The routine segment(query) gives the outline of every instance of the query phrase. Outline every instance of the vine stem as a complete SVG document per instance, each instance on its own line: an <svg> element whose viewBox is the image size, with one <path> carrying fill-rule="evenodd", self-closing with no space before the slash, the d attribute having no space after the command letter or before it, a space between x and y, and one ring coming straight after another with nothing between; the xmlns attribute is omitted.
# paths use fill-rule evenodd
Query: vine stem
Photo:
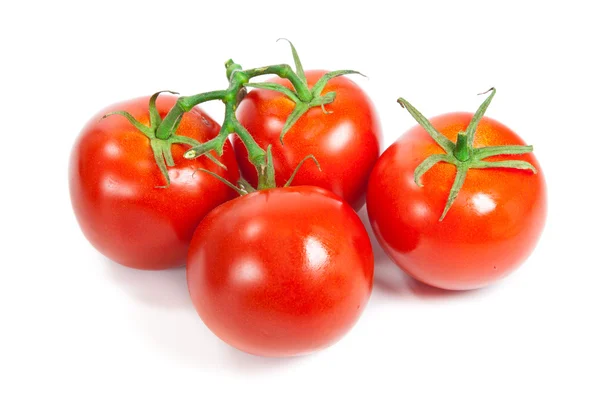
<svg viewBox="0 0 600 400"><path fill-rule="evenodd" d="M222 155L225 138L232 133L238 135L248 151L250 161L261 175L267 171L266 165L266 153L256 142L252 136L239 122L234 114L240 100L239 95L251 78L263 75L276 75L284 79L288 79L296 91L298 98L302 101L311 101L313 96L306 84L287 64L277 64L264 67L242 70L240 65L235 63L230 59L225 64L229 81L229 87L225 90L206 92L191 96L184 96L180 97L157 128L156 137L165 141L173 135L184 113L189 111L199 104L214 100L221 100L226 106L225 118L220 132L217 138L198 146L193 147L186 152L184 157L190 159L206 154L213 150Z"/></svg>
<svg viewBox="0 0 600 400"><path fill-rule="evenodd" d="M211 151L222 156L229 134L236 134L247 148L249 160L255 167L259 175L260 188L275 187L273 162L269 150L265 151L257 143L253 137L236 118L235 112L246 93L246 86L274 90L282 92L297 104L286 122L280 138L283 142L283 136L299 118L311 108L318 106L322 107L334 101L336 92L321 93L328 81L338 76L358 72L350 70L340 70L327 73L310 89L308 85L301 62L292 43L288 41L292 50L296 71L288 64L278 64L245 70L230 58L225 64L227 77L229 84L227 89L207 92L180 97L162 120L155 107L156 98L162 92L154 93L149 103L151 126L149 127L136 120L128 113L121 111L114 113L125 117L152 141L154 157L168 185L169 181L167 167L174 165L170 148L172 144L183 143L192 147L183 155L187 160L205 155L222 167L223 165L211 155ZM225 105L225 116L220 131L217 136L204 143L195 142L175 135L185 113L191 111L196 105L220 99ZM290 82L294 91L278 83L250 83L250 79L262 75L276 75Z"/></svg>

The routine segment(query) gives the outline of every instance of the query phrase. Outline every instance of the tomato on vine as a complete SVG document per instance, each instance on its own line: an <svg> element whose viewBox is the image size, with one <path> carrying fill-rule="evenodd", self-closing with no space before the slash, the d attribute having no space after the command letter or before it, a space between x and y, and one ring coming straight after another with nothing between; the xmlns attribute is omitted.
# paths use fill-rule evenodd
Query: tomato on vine
<svg viewBox="0 0 600 400"><path fill-rule="evenodd" d="M232 198L235 193L210 176L196 173L198 168L205 168L226 179L236 181L240 175L231 144L225 143L221 156L213 153L209 159L187 160L182 156L188 148L215 137L220 129L219 125L197 107L180 118L173 134L158 136L157 127L176 101L176 97L156 94L152 96L130 100L109 107L93 117L82 130L72 150L69 174L71 200L79 224L86 237L97 250L117 263L133 268L154 270L183 266L192 235L199 222L211 209Z"/></svg>
<svg viewBox="0 0 600 400"><path fill-rule="evenodd" d="M364 203L368 177L380 153L381 134L377 114L370 100L357 84L342 75L358 72L349 70L328 72L319 70L304 71L294 46L290 43L299 80L294 87L290 81L284 78L275 78L263 83L246 84L253 88L241 103L237 112L238 121L251 133L260 147L272 146L274 163L278 184L282 184L306 154L313 154L320 162L323 171L308 167L299 172L294 181L296 185L314 185L333 191L358 210ZM238 138L234 138L233 144L243 176L251 183L256 184L257 177L255 168L248 160L244 146Z"/></svg>
<svg viewBox="0 0 600 400"><path fill-rule="evenodd" d="M420 124L407 132L383 153L371 174L367 196L367 207L370 221L377 239L391 259L408 274L420 281L439 288L458 290L483 287L507 275L520 265L532 252L542 232L546 214L546 189L542 172L531 146L526 146L518 135L501 123L483 116L495 94L495 88L483 103L475 114L465 113L445 114L428 120L402 97L399 101Z"/></svg>

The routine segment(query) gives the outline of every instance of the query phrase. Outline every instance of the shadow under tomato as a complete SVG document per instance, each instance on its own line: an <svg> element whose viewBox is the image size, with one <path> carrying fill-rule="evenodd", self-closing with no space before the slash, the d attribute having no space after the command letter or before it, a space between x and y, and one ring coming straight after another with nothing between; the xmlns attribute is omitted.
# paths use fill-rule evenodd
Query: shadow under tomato
<svg viewBox="0 0 600 400"><path fill-rule="evenodd" d="M226 352L227 359L236 369L245 374L256 372L256 368L265 369L279 368L283 366L301 362L311 357L311 355L292 357L283 357L277 358L269 357L265 357L249 354L230 346L226 345L229 351Z"/></svg>
<svg viewBox="0 0 600 400"><path fill-rule="evenodd" d="M403 295L408 293L408 288L406 282L407 275L402 272L391 260L380 246L372 230L369 220L366 206L357 212L369 236L373 251L375 264L374 273L374 291L380 290L388 294L396 295Z"/></svg>
<svg viewBox="0 0 600 400"><path fill-rule="evenodd" d="M180 308L190 308L192 305L187 288L185 267L156 271L149 271L141 270L125 267L107 259L107 266L109 275L116 284L137 300L145 304L163 308L175 309Z"/></svg>
<svg viewBox="0 0 600 400"><path fill-rule="evenodd" d="M386 254L379 244L374 234L369 220L366 205L360 211L359 209L358 215L366 230L368 234L371 243L374 256L374 260L376 266L382 262L389 261L391 262Z"/></svg>
<svg viewBox="0 0 600 400"><path fill-rule="evenodd" d="M376 264L374 274L374 289L396 297L401 297L410 294L410 289L407 283L410 278L403 272L390 260L385 260Z"/></svg>
<svg viewBox="0 0 600 400"><path fill-rule="evenodd" d="M184 268L179 268L161 271L147 271L131 269L106 259L107 273L115 284L140 304L132 321L139 330L140 337L149 339L156 344L157 351L164 353L166 358L182 365L194 367L220 367L237 370L247 374L251 374L280 367L283 363L290 363L303 358L295 357L278 359L261 357L247 354L226 344L210 331L198 316L189 296Z"/></svg>
<svg viewBox="0 0 600 400"><path fill-rule="evenodd" d="M375 269L374 284L377 290L400 297L408 296L409 297L414 297L425 300L432 300L462 298L480 296L492 289L488 288L461 291L455 290L448 290L442 289L428 285L417 280L405 273L390 260L377 265Z"/></svg>
<svg viewBox="0 0 600 400"><path fill-rule="evenodd" d="M487 290L487 288L470 290L446 290L431 286L421 282L407 275L406 278L407 285L412 294L419 298L428 299L456 298L460 298L480 295Z"/></svg>

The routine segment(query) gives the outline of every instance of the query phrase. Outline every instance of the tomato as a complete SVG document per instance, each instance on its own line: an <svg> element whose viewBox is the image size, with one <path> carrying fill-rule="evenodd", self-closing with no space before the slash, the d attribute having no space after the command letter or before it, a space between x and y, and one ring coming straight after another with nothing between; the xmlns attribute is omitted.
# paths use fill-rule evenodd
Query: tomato
<svg viewBox="0 0 600 400"><path fill-rule="evenodd" d="M165 185L165 180L154 159L149 140L124 117L116 115L100 120L103 115L116 110L126 110L146 126L149 122L149 98L145 97L116 104L102 111L92 118L82 130L72 150L69 173L71 201L79 224L86 237L97 250L115 262L134 268L152 270L183 266L185 262L188 246L197 225L210 210L234 196L233 192L215 178L203 173L194 173L199 168L206 168L232 181L237 181L239 174L232 147L228 142L220 161L228 167L227 171L203 157L195 160L185 160L182 155L189 146L175 144L171 147L175 165L167 170L171 181L167 188L157 188ZM204 141L217 135L221 127L196 107L184 116L176 134ZM162 118L176 102L176 98L172 96L160 96L157 102L157 109Z"/></svg>
<svg viewBox="0 0 600 400"><path fill-rule="evenodd" d="M263 190L240 197L220 206L207 215L196 230L190 248L187 265L187 281L192 300L201 318L214 333L230 345L249 353L266 356L288 356L308 353L331 345L351 328L365 307L372 289L374 259L368 235L358 216L350 206L332 193L316 187L300 186Z"/></svg>
<svg viewBox="0 0 600 400"><path fill-rule="evenodd" d="M507 275L522 263L532 252L542 232L546 213L546 190L543 175L537 160L533 154L494 156L489 161L520 160L529 162L537 171L497 168L468 170L464 184L444 219L439 221L458 169L449 163L438 163L422 176L422 188L416 184L413 177L416 167L429 156L444 152L420 125L410 130L384 152L373 170L368 187L367 204L369 218L378 241L393 261L411 276L430 285L446 289L470 289L482 287ZM521 138L506 126L485 116L478 125L474 139L474 147L524 144ZM465 131L473 117L472 113L450 113L432 119L431 123L442 135L455 142L459 131Z"/></svg>
<svg viewBox="0 0 600 400"><path fill-rule="evenodd" d="M377 115L367 95L352 81L342 76L334 78L326 84L322 94L335 90L336 96L333 102L324 106L328 114L324 113L320 107L313 107L296 122L284 137L284 145L279 140L284 124L294 107L294 102L279 92L263 89L252 89L240 105L237 112L237 119L252 135L261 148L265 148L271 144L278 186L283 185L303 158L309 154L314 155L322 167L322 172L314 165L303 167L294 180L295 185L315 185L329 190L337 194L357 209L363 206L369 174L379 155L380 150L381 134ZM246 149L236 135L233 141L236 154L243 176L255 186L257 179L255 167L248 161ZM310 89L326 71L306 71L306 78ZM277 78L268 81L278 83L288 88L292 87L288 80Z"/></svg>

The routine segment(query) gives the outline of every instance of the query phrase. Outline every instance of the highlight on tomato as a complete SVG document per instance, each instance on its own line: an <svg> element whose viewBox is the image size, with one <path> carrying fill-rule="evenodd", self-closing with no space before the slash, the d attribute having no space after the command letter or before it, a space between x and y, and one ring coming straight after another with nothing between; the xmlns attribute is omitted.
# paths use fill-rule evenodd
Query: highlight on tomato
<svg viewBox="0 0 600 400"><path fill-rule="evenodd" d="M342 75L358 73L351 70L332 71L314 70L304 71L296 50L290 42L296 68L296 76L282 78L277 77L264 82L245 85L252 89L241 103L236 113L240 122L250 133L261 148L272 147L277 182L280 186L307 154L312 154L319 160L322 171L311 165L299 171L294 181L294 185L314 185L333 191L358 210L364 205L368 177L380 154L381 140L380 124L374 107L367 95L356 83ZM242 174L251 184L257 184L257 174L240 139L234 136L233 144Z"/></svg>
<svg viewBox="0 0 600 400"><path fill-rule="evenodd" d="M504 125L484 115L496 92L491 88L491 93L475 114L458 112L441 115L428 120L406 100L399 98L399 102L415 118L419 125L409 130L382 154L371 175L367 195L368 215L377 239L390 258L409 275L422 282L443 289L459 290L479 288L501 279L516 269L532 252L543 230L547 206L545 181L539 164L532 151L517 134Z"/></svg>
<svg viewBox="0 0 600 400"><path fill-rule="evenodd" d="M81 132L72 150L69 171L69 182L72 205L79 225L89 242L100 252L113 261L132 268L156 270L183 266L192 235L199 222L210 210L233 197L234 192L209 175L196 173L200 167L229 180L236 181L240 175L230 142L224 144L223 154L212 153L209 158L189 160L182 156L190 148L215 137L221 127L199 108L194 108L181 117L168 135L159 135L157 131L162 119L176 102L177 97L166 95L159 96L159 92L152 96L130 100L110 106L91 118Z"/></svg>

